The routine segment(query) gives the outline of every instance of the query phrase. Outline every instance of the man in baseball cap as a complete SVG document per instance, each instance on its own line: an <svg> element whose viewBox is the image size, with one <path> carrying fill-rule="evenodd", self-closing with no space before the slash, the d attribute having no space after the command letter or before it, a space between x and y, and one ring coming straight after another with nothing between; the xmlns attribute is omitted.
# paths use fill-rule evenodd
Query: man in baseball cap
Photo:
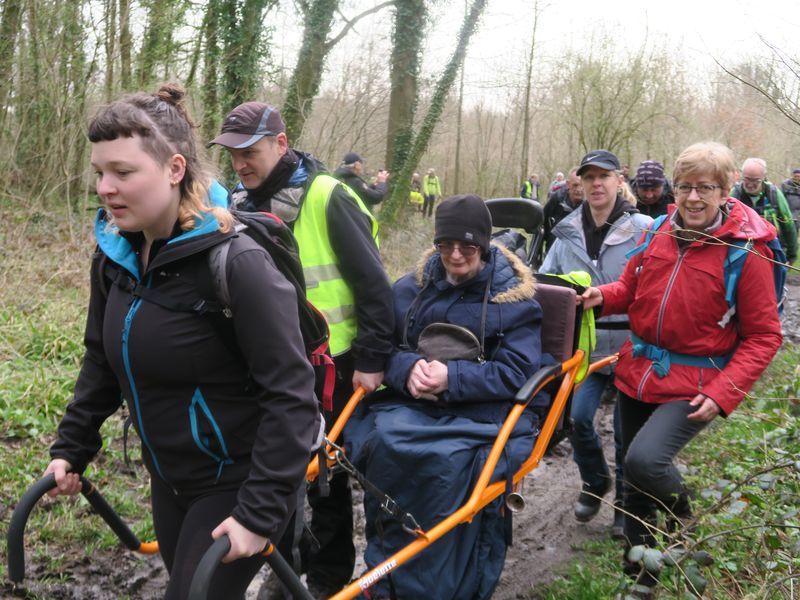
<svg viewBox="0 0 800 600"><path fill-rule="evenodd" d="M658 161L654 160L645 160L640 163L631 185L632 190L638 201L637 207L641 213L654 218L667 213L667 206L674 202L674 195L671 186L665 177L663 164Z"/></svg>
<svg viewBox="0 0 800 600"><path fill-rule="evenodd" d="M325 407L327 424L332 425L356 387L372 392L382 383L384 367L392 351L394 317L391 287L377 247L377 222L361 199L349 188L330 175L324 165L310 155L289 146L284 124L277 109L263 102L245 102L232 110L225 118L220 135L209 143L224 146L230 154L233 168L241 180L232 193L232 203L239 211L264 211L277 214L293 229L304 271L308 299L325 315L330 327L329 348L335 360L336 376L332 407ZM319 549L309 551L301 545L304 565L308 565L307 585L315 597L328 597L339 591L351 578L355 562L352 498L347 473L337 473L330 482L330 496L322 497L316 485L310 488L308 497L312 508L311 532L319 543ZM278 545L281 550L298 542L293 539L294 529L291 524ZM280 585L276 578L267 581L266 596L270 597Z"/></svg>

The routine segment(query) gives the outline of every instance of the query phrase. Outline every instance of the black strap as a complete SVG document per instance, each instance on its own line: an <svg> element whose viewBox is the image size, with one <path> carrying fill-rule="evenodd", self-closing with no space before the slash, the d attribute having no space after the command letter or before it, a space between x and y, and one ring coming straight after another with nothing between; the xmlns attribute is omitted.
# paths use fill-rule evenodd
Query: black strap
<svg viewBox="0 0 800 600"><path fill-rule="evenodd" d="M408 533L415 536L419 536L422 532L419 525L414 517L411 513L403 511L396 501L388 495L383 492L354 467L344 454L342 448L331 442L326 439L325 444L330 445L334 452L333 457L341 468L346 471L357 480L364 490L378 500L380 508L383 512L390 516L400 523L401 527Z"/></svg>
<svg viewBox="0 0 800 600"><path fill-rule="evenodd" d="M402 349L410 349L408 341L408 330L416 315L423 294L431 282L430 278L426 278L422 288L412 302L404 317ZM488 305L493 275L489 275L485 288L482 302L479 340L480 344L481 358L485 358L485 337L486 321L488 310Z"/></svg>
<svg viewBox="0 0 800 600"><path fill-rule="evenodd" d="M109 277L115 285L134 296L141 298L168 310L176 312L191 312L201 315L208 313L221 312L224 308L221 303L200 298L191 303L181 302L170 296L149 288L129 275L120 268L113 266L107 261L103 266L104 271L113 270L113 272Z"/></svg>
<svg viewBox="0 0 800 600"><path fill-rule="evenodd" d="M600 330L630 330L630 324L627 320L625 321L614 321L610 322L596 321L595 324L595 329Z"/></svg>

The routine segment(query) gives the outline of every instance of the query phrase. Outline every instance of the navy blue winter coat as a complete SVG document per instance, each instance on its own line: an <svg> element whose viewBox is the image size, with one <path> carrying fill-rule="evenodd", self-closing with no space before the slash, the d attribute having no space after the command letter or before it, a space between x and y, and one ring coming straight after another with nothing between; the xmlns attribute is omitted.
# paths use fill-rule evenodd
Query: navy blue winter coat
<svg viewBox="0 0 800 600"><path fill-rule="evenodd" d="M468 498L518 388L541 367L540 330L542 311L534 297L535 283L530 270L515 256L504 248L491 247L485 268L471 280L459 285L448 284L438 252L425 254L416 273L403 277L394 285L395 315L395 349L384 372L387 389L376 394L352 416L346 430L348 456L367 478L397 501L404 511L411 512L426 531L454 512ZM501 497L486 507L468 524L461 525L391 575L398 599L470 600L490 598L502 573L506 550ZM487 283L490 290L486 324L485 350L486 362L448 361L448 388L436 403L411 398L405 386L411 367L422 358L415 350L420 332L431 322L448 322L467 327L479 338L481 310ZM371 569L415 539L381 511L375 498L365 495L367 547L364 560ZM493 475L493 481L514 473L531 452L537 433L537 416L531 411L524 412ZM372 588L373 595L389 595L388 581L381 581ZM413 319L406 319L416 296L420 295ZM408 348L402 348L406 321L408 328ZM380 521L382 536L375 524Z"/></svg>
<svg viewBox="0 0 800 600"><path fill-rule="evenodd" d="M507 412L509 400L529 377L537 371L541 362L540 326L542 315L541 307L534 298L535 280L530 271L516 256L499 246L491 246L484 269L470 281L457 285L449 284L438 252L431 251L423 256L415 273L410 273L398 280L393 287L395 318L394 350L387 364L383 382L397 393L412 399L405 386L411 369L422 356L415 351L419 335L427 325L437 322L453 323L467 328L480 338L481 309L487 282L490 290L485 330L485 363L452 360L448 364L448 389L439 396L443 404L472 403L471 407L458 407L459 414L479 419L502 420ZM413 316L406 325L409 308L419 293L421 296ZM407 326L408 349L403 348L403 329Z"/></svg>

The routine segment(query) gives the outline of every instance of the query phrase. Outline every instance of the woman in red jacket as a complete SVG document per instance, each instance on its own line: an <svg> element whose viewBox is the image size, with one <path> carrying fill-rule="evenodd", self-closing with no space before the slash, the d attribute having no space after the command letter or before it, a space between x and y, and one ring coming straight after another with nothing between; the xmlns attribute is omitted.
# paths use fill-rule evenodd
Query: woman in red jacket
<svg viewBox="0 0 800 600"><path fill-rule="evenodd" d="M731 150L717 143L697 143L682 152L674 166L675 206L670 206L667 219L658 227L644 251L632 257L618 281L585 291L583 298L584 309L602 305L601 316L628 312L632 336L621 348L615 383L620 392L623 450L625 457L626 484L624 506L631 517L626 518L625 533L628 545L654 545L653 528L656 508L666 509L671 518L684 519L691 515L687 489L673 463L674 456L718 414L730 415L765 369L782 342L773 282L772 254L765 244L776 236L775 229L751 209L726 195L732 184L735 167ZM733 317L726 301L723 268L731 241L748 239L753 245L739 280ZM654 578L639 583L655 585Z"/></svg>

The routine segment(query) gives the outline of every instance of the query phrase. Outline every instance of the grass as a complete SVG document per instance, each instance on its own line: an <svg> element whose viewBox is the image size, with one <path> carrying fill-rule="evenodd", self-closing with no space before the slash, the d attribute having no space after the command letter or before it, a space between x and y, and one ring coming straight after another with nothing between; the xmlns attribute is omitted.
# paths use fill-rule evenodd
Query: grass
<svg viewBox="0 0 800 600"><path fill-rule="evenodd" d="M774 599L794 600L800 596L800 355L800 348L786 345L779 353L751 394L729 419L718 419L678 455L684 462L687 483L697 492L693 528L662 539L664 546L681 544L689 550L678 567L664 567L659 588L662 598ZM625 583L621 575L622 546L609 541L579 548L579 557L553 582L531 590L530 598L549 599L615 598ZM708 584L704 591L687 577L689 571L697 571Z"/></svg>

